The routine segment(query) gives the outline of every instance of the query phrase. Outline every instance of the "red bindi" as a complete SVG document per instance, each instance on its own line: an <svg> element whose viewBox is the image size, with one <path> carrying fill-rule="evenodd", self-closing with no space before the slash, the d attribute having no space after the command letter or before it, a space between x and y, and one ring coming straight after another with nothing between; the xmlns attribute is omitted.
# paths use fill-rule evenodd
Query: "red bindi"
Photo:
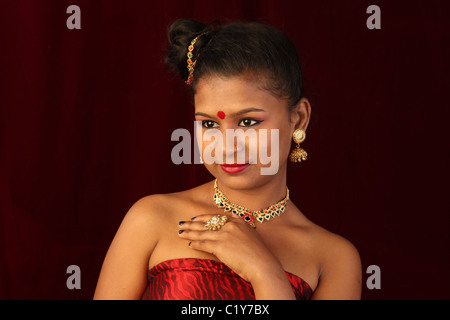
<svg viewBox="0 0 450 320"><path fill-rule="evenodd" d="M222 111L218 111L217 114L218 117L223 120L225 117L225 113Z"/></svg>

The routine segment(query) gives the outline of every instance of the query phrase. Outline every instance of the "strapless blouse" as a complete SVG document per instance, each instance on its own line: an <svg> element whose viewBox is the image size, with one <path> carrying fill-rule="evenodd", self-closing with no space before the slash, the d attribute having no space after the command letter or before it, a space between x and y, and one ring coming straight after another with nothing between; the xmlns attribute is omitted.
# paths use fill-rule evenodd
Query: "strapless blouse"
<svg viewBox="0 0 450 320"><path fill-rule="evenodd" d="M208 259L188 258L179 258L165 261L156 265L148 271L148 283L141 298L143 300L255 300L254 292L251 284L243 279L222 262ZM312 293L311 287L304 280L297 276L286 271L286 274L291 284L297 300L310 300Z"/></svg>

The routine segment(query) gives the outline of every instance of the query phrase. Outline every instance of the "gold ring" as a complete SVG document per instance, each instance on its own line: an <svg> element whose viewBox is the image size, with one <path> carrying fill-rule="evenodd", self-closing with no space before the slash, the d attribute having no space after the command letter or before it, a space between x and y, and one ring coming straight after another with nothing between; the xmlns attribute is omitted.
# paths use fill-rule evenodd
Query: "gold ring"
<svg viewBox="0 0 450 320"><path fill-rule="evenodd" d="M216 215L218 216L214 216L205 224L205 228L211 231L216 231L220 230L222 226L224 226L228 219L227 216L223 215Z"/></svg>

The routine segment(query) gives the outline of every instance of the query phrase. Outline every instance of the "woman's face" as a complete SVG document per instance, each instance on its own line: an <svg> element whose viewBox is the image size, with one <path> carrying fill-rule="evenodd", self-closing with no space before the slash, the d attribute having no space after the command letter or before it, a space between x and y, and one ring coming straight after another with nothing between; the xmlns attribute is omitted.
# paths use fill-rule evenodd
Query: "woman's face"
<svg viewBox="0 0 450 320"><path fill-rule="evenodd" d="M303 123L305 130L309 117L302 120L301 113L297 112L297 107L291 114L288 110L286 101L277 98L267 91L259 88L257 82L248 78L240 77L209 77L205 79L199 79L194 97L195 103L195 120L201 124L201 135L200 128L197 132L197 142L200 146L203 162L211 174L230 187L242 189L258 186L275 177L285 176L287 160L290 150L293 131Z"/></svg>

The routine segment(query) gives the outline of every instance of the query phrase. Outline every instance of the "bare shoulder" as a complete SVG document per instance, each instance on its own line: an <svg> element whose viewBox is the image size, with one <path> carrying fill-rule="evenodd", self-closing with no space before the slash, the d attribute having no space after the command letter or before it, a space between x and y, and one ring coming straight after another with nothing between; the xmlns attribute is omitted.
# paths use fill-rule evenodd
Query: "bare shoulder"
<svg viewBox="0 0 450 320"><path fill-rule="evenodd" d="M147 276L149 260L158 244L167 232L168 228L177 228L175 220L180 218L180 214L189 215L186 204L194 201L191 190L177 193L167 194L157 194L144 197L135 202L128 211L123 219L109 248L104 261L97 285L94 299L139 299L147 283ZM177 234L169 230L171 234Z"/></svg>
<svg viewBox="0 0 450 320"><path fill-rule="evenodd" d="M133 221L135 225L145 225L148 231L152 230L152 231L156 232L161 229L161 226L167 223L173 223L174 220L181 220L184 212L188 217L191 212L190 208L201 206L204 201L203 197L204 193L209 195L210 182L191 189L178 192L162 194L155 194L146 196L136 201L130 209L124 219L124 221L128 220Z"/></svg>
<svg viewBox="0 0 450 320"><path fill-rule="evenodd" d="M164 237L169 225L173 228L174 225L178 226L174 222L182 219L184 213L189 215L189 207L188 203L195 201L191 199L192 191L190 190L180 192L165 194L157 194L146 196L140 199L133 204L126 214L114 238L111 246L114 250L118 246L124 251L130 252L130 248L138 252L134 252L145 256L145 260L148 261L148 259L159 240Z"/></svg>
<svg viewBox="0 0 450 320"><path fill-rule="evenodd" d="M165 209L164 205L166 196L157 194L147 196L140 199L133 204L124 217L119 229L119 232L124 232L139 235L144 238L139 240L149 240L150 235L153 239L158 231L158 228L161 222L161 217L166 216L163 214L157 214L161 212L164 213ZM148 245L154 241L147 241Z"/></svg>
<svg viewBox="0 0 450 320"><path fill-rule="evenodd" d="M332 263L336 260L347 259L359 259L359 254L355 246L348 240L342 236L335 233L329 231L315 224L312 228L312 233L315 240L315 248L318 252L322 253L324 268L328 263Z"/></svg>
<svg viewBox="0 0 450 320"><path fill-rule="evenodd" d="M138 224L142 223L147 224L157 225L165 220L170 212L170 205L177 201L177 197L170 194L155 194L153 195L149 195L142 198L135 202L129 210L124 219L124 221L128 220L136 222Z"/></svg>
<svg viewBox="0 0 450 320"><path fill-rule="evenodd" d="M140 199L129 210L122 221L112 241L104 260L93 299L139 299L146 285L147 263L152 251L156 245L158 237L158 224L154 213L159 201L156 197L151 196Z"/></svg>
<svg viewBox="0 0 450 320"><path fill-rule="evenodd" d="M361 291L361 279L362 275L361 268L361 260L357 248L347 239L335 233L329 231L317 225L312 224L311 227L311 235L314 245L314 249L319 258L319 283L312 298L317 299L360 299Z"/></svg>

